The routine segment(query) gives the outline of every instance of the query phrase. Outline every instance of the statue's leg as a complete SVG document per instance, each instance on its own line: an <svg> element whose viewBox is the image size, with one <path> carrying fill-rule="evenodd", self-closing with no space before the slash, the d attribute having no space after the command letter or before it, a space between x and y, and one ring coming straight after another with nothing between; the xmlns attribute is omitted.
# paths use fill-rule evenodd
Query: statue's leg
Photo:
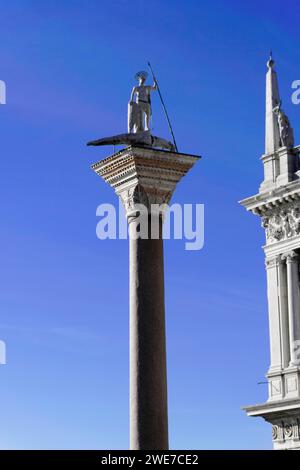
<svg viewBox="0 0 300 470"><path fill-rule="evenodd" d="M144 130L144 114L143 110L140 105L139 107L138 118L137 120L138 124L138 132L140 132Z"/></svg>
<svg viewBox="0 0 300 470"><path fill-rule="evenodd" d="M145 130L146 128L146 130L150 130L150 119L151 115L150 108L148 105L145 110L146 124Z"/></svg>

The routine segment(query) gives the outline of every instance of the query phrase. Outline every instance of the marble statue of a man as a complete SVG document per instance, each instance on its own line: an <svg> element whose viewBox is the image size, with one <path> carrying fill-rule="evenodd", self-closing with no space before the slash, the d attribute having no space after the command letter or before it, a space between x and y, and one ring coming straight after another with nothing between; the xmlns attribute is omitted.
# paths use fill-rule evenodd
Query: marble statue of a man
<svg viewBox="0 0 300 470"><path fill-rule="evenodd" d="M95 146L108 145L145 146L143 147L159 148L173 152L178 152L176 144L161 137L153 135L150 130L151 106L151 92L156 90L159 92L161 100L162 100L158 85L153 75L154 82L152 86L144 84L148 75L147 72L138 72L135 76L139 83L132 90L130 100L128 104L128 133L119 134L94 140L87 143L87 145ZM165 114L167 115L165 107L164 106Z"/></svg>
<svg viewBox="0 0 300 470"><path fill-rule="evenodd" d="M140 84L132 89L130 100L128 107L128 133L134 133L141 132L150 130L150 120L152 112L151 109L151 92L157 89L157 85L155 81L152 86L144 84L148 75L147 72L138 72L135 77Z"/></svg>

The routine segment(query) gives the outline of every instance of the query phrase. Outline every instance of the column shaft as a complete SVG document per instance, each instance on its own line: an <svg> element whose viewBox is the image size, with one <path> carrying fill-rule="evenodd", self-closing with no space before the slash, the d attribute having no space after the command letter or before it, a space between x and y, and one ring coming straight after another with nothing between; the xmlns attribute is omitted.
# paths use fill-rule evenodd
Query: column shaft
<svg viewBox="0 0 300 470"><path fill-rule="evenodd" d="M167 385L166 360L165 317L164 294L164 277L162 227L162 222L160 218L160 234L159 239L134 239L139 221L133 217L129 219L130 248L130 447L134 450L143 450L168 449ZM149 222L149 232L151 227Z"/></svg>
<svg viewBox="0 0 300 470"><path fill-rule="evenodd" d="M290 353L289 330L288 308L287 289L287 272L286 265L285 261L280 259L278 266L278 298L280 306L280 320L281 340L282 362L282 368L288 367L290 362Z"/></svg>
<svg viewBox="0 0 300 470"><path fill-rule="evenodd" d="M283 360L282 356L281 337L280 307L278 292L279 279L278 278L279 273L278 268L279 261L278 257L274 257L274 258L266 260L267 279L268 297L269 322L270 342L270 365L269 372L280 372L282 368L282 364Z"/></svg>
<svg viewBox="0 0 300 470"><path fill-rule="evenodd" d="M298 274L298 265L296 253L292 252L286 256L287 266L287 275L288 297L289 324L290 353L291 360L290 363L291 366L295 364L295 352L294 345L296 340L300 339L299 336L299 297Z"/></svg>

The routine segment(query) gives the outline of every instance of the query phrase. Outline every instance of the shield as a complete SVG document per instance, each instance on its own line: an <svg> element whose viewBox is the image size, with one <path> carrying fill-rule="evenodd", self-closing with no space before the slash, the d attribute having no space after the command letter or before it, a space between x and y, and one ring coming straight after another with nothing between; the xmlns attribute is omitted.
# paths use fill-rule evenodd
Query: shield
<svg viewBox="0 0 300 470"><path fill-rule="evenodd" d="M130 133L135 132L139 132L143 130L142 127L142 114L139 105L135 102L129 102L128 105L128 132Z"/></svg>

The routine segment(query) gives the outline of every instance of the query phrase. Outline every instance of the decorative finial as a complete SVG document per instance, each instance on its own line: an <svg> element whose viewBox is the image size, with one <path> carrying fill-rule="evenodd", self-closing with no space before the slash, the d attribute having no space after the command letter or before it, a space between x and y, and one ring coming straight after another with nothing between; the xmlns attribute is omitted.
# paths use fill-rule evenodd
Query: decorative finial
<svg viewBox="0 0 300 470"><path fill-rule="evenodd" d="M269 59L267 63L268 68L273 68L273 67L275 63L275 61L273 59L272 50L270 50L270 54Z"/></svg>

